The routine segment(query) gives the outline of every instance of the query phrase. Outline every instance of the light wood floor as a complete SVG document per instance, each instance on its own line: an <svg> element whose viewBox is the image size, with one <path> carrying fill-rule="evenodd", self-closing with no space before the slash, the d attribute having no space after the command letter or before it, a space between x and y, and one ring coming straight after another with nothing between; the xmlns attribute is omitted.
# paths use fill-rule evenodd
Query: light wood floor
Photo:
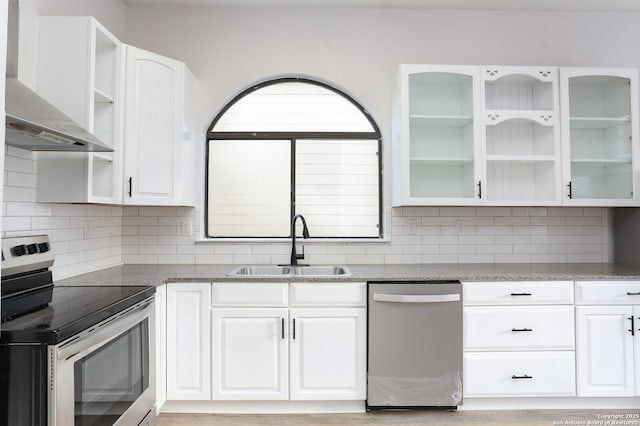
<svg viewBox="0 0 640 426"><path fill-rule="evenodd" d="M533 410L511 411L469 411L449 412L445 411L373 412L362 414L317 414L295 415L225 415L203 414L162 414L157 418L158 426L200 426L217 425L240 426L296 426L311 425L315 426L326 425L392 425L397 426L452 425L492 426L499 425L530 425L541 426L562 425L605 425L607 421L597 415L610 414L640 414L640 407L636 410L618 410L614 411L602 410ZM621 419L619 425L640 426L640 420Z"/></svg>

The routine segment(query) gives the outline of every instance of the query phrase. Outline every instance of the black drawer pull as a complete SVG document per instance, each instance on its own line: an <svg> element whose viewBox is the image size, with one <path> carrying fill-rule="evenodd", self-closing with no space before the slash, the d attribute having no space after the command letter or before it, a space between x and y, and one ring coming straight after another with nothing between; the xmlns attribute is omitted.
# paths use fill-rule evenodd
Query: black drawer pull
<svg viewBox="0 0 640 426"><path fill-rule="evenodd" d="M534 377L524 374L526 375L520 376L512 375L512 379L531 379Z"/></svg>
<svg viewBox="0 0 640 426"><path fill-rule="evenodd" d="M532 329L528 328L519 328L521 329L516 328L512 328L511 332L529 332L533 331Z"/></svg>
<svg viewBox="0 0 640 426"><path fill-rule="evenodd" d="M524 292L522 293L512 293L509 295L514 296L530 296L533 294Z"/></svg>
<svg viewBox="0 0 640 426"><path fill-rule="evenodd" d="M293 322L293 338L295 341L296 337L296 321L294 317Z"/></svg>
<svg viewBox="0 0 640 426"><path fill-rule="evenodd" d="M284 321L285 323L284 318L281 318L281 338L284 339L285 337L285 332L284 328L285 326Z"/></svg>
<svg viewBox="0 0 640 426"><path fill-rule="evenodd" d="M640 295L640 292L627 292L627 295L631 296Z"/></svg>
<svg viewBox="0 0 640 426"><path fill-rule="evenodd" d="M631 321L631 329L627 330L630 331L632 336L635 336L635 330L634 317L632 316L627 318Z"/></svg>

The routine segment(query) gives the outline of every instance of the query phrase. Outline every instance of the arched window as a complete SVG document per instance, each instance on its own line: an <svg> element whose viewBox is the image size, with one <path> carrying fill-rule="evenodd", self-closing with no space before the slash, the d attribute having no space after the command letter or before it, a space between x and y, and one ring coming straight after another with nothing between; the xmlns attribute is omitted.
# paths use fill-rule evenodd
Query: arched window
<svg viewBox="0 0 640 426"><path fill-rule="evenodd" d="M323 83L303 78L282 78L261 83L241 93L225 106L212 122L207 134L206 219L206 233L208 237L242 238L271 237L291 237L291 219L297 214L304 215L312 238L379 238L382 232L381 211L381 137L379 129L365 109L346 94Z"/></svg>

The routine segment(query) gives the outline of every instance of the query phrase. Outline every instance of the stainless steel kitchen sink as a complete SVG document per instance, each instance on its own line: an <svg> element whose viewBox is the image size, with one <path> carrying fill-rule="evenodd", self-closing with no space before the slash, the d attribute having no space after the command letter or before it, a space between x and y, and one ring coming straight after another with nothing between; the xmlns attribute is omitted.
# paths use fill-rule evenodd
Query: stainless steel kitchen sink
<svg viewBox="0 0 640 426"><path fill-rule="evenodd" d="M237 269L228 274L230 276L244 276L263 277L286 276L326 277L344 277L352 275L347 266L267 266L257 266L244 266Z"/></svg>

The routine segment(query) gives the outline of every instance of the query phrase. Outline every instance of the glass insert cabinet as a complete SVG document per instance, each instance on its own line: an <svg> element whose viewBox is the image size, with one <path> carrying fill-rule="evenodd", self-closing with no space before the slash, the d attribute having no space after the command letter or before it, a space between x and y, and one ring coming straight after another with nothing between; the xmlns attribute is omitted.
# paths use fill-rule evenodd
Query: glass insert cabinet
<svg viewBox="0 0 640 426"><path fill-rule="evenodd" d="M620 70L544 67L410 65L400 65L394 100L393 149L393 205L525 205L529 206L578 205L612 206L639 205L634 192L637 162L637 95L637 69Z"/></svg>
<svg viewBox="0 0 640 426"><path fill-rule="evenodd" d="M573 68L564 68L560 70L563 117L562 127L565 188L565 203L580 205L593 203L623 205L637 205L634 189L634 169L638 167L637 70L620 69L610 70Z"/></svg>

